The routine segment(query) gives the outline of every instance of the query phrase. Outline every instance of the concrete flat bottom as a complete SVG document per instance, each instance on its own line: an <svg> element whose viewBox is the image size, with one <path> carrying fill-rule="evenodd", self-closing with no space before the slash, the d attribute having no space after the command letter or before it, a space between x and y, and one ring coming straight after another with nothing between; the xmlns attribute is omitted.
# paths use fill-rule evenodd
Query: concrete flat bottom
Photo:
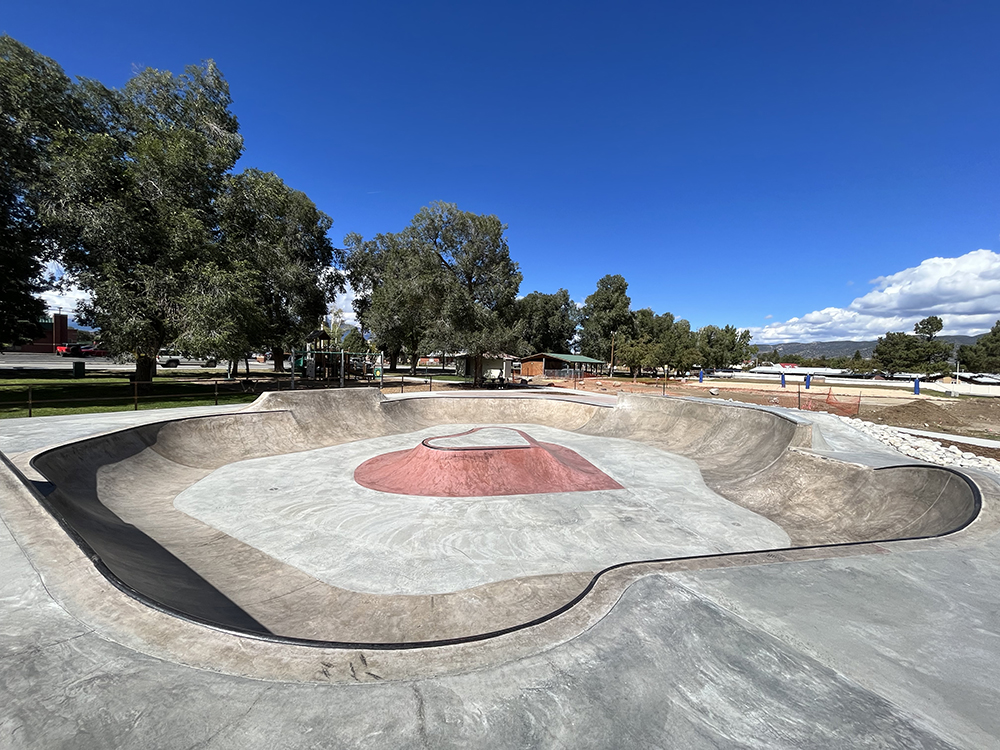
<svg viewBox="0 0 1000 750"><path fill-rule="evenodd" d="M512 425L535 439L571 448L621 484L624 489L458 498L424 497L386 493L363 487L353 479L356 467L375 456L420 445L421 441L477 427L453 424L303 452L242 461L221 467L180 493L174 501L176 509L332 586L365 593L417 595L448 593L513 578L599 570L619 562L787 547L790 538L777 524L720 496L707 487L694 461L630 440L589 436L538 425Z"/></svg>

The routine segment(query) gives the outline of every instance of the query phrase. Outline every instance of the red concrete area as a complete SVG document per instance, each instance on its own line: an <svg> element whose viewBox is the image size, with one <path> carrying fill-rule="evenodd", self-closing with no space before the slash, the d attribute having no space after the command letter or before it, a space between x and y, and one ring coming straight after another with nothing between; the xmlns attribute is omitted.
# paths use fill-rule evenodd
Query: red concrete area
<svg viewBox="0 0 1000 750"><path fill-rule="evenodd" d="M430 438L411 449L384 454L368 460L355 469L354 479L360 484L374 490L399 494L444 497L464 497L623 489L621 485L571 449L556 444L539 442L520 430L511 430L526 441L528 445L442 447L440 443L447 438L471 435L483 427L457 435Z"/></svg>

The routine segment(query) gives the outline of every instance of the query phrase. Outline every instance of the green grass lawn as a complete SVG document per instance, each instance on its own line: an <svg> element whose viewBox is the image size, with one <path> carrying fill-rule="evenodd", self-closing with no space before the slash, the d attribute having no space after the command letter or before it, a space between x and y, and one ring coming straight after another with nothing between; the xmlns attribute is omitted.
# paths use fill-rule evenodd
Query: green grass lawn
<svg viewBox="0 0 1000 750"><path fill-rule="evenodd" d="M0 418L29 417L29 395L31 402L31 416L40 416L160 408L201 405L246 403L255 399L257 394L244 392L241 381L228 381L209 375L197 377L178 377L172 373L155 379L151 387L136 389L128 379L118 374L93 374L81 379L74 379L61 372L57 378L40 371L36 377L0 378Z"/></svg>

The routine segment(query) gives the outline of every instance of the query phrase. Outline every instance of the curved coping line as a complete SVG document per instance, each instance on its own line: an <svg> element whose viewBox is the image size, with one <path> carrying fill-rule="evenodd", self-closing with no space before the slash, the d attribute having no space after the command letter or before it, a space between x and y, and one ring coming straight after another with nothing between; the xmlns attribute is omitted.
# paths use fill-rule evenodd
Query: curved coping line
<svg viewBox="0 0 1000 750"><path fill-rule="evenodd" d="M523 431L500 425L502 426L493 426L477 427L464 432L452 435L430 437L421 441L421 445L431 450L450 452L465 451L509 450L539 447L539 443ZM517 433L528 442L528 445L509 445L452 447L431 445L430 442L466 436L484 429L507 429Z"/></svg>
<svg viewBox="0 0 1000 750"><path fill-rule="evenodd" d="M584 600L604 575L630 566L703 560L722 560L745 556L752 561L755 557L769 554L808 550L843 549L865 545L946 537L961 532L977 519L982 509L982 496L980 488L970 477L952 468L927 464L905 464L875 467L874 471L917 468L941 470L957 476L967 484L973 496L975 511L965 523L945 533L937 534L876 540L797 546L760 550L628 561L614 564L597 572L578 595L555 610L526 622L487 632L452 638L398 643L372 642L324 641L256 633L232 627L174 609L138 591L117 577L101 558L22 473L0 452L3 461L61 526L101 573L119 590L155 610L217 631L265 642L321 649L392 651L424 649L476 643L541 625L563 614Z"/></svg>

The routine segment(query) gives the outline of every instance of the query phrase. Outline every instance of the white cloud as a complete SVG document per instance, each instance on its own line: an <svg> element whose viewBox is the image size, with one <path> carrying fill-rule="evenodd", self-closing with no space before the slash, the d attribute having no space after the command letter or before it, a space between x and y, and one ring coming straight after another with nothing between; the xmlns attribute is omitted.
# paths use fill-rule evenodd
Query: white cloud
<svg viewBox="0 0 1000 750"><path fill-rule="evenodd" d="M45 302L47 313L54 313L61 312L67 314L70 318L71 324L77 324L74 316L78 303L90 299L89 293L72 284L66 276L64 268L58 263L51 261L46 264L44 272L46 276L54 279L60 283L59 288L42 292L37 296Z"/></svg>
<svg viewBox="0 0 1000 750"><path fill-rule="evenodd" d="M788 320L750 329L757 344L796 341L807 341L873 339L890 331L911 331L916 322L930 315L940 316L944 324L943 334L970 335L985 332L1000 318L1000 254L981 249L955 258L930 258L915 267L873 280L874 289L853 301L845 308L830 307Z"/></svg>
<svg viewBox="0 0 1000 750"><path fill-rule="evenodd" d="M338 309L342 312L344 323L350 326L359 327L358 319L353 307L353 302L356 296L355 290L347 283L346 291L337 295L330 307L331 310Z"/></svg>

